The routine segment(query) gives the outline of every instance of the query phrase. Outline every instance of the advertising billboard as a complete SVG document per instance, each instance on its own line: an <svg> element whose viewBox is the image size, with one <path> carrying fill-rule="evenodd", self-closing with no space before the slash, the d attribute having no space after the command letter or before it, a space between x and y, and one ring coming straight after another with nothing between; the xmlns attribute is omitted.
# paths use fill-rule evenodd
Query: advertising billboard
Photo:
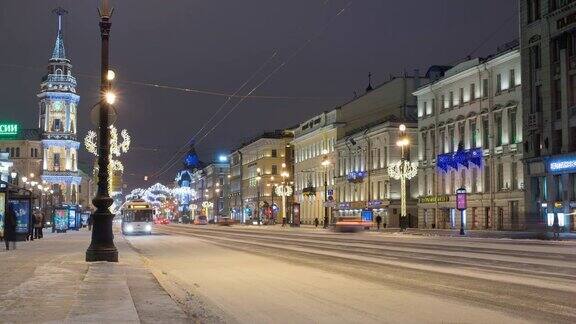
<svg viewBox="0 0 576 324"><path fill-rule="evenodd" d="M372 223L373 221L373 211L370 209L363 209L361 213L361 218L363 222L368 222Z"/></svg>
<svg viewBox="0 0 576 324"><path fill-rule="evenodd" d="M27 234L29 231L30 222L31 218L30 201L22 199L10 199L9 204L15 214L16 218L16 234Z"/></svg>
<svg viewBox="0 0 576 324"><path fill-rule="evenodd" d="M6 208L6 194L2 192L0 192L0 236L4 237L4 223Z"/></svg>
<svg viewBox="0 0 576 324"><path fill-rule="evenodd" d="M68 209L60 208L54 210L54 226L56 230L61 231L67 230L68 226Z"/></svg>
<svg viewBox="0 0 576 324"><path fill-rule="evenodd" d="M68 215L68 228L71 229L75 229L76 227L76 220L77 222L76 215L76 210L74 209L70 209Z"/></svg>
<svg viewBox="0 0 576 324"><path fill-rule="evenodd" d="M293 206L293 214L292 225L295 226L300 226L300 204L296 203L294 203Z"/></svg>

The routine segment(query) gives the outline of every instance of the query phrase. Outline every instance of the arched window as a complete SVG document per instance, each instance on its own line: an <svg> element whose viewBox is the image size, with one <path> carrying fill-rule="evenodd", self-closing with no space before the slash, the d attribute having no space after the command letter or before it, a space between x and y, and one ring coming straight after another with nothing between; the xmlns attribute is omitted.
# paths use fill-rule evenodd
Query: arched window
<svg viewBox="0 0 576 324"><path fill-rule="evenodd" d="M62 69L59 68L55 70L55 74L58 75L62 75Z"/></svg>

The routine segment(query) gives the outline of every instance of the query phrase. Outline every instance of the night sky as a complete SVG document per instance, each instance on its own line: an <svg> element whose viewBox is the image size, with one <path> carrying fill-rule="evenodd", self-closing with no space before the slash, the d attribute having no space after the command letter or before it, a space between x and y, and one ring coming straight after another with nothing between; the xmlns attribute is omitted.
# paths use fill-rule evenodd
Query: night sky
<svg viewBox="0 0 576 324"><path fill-rule="evenodd" d="M430 65L454 64L468 55L485 56L495 52L496 47L518 37L517 0L416 0L412 1L354 0L112 0L115 10L112 29L111 63L117 74L119 127L128 129L133 139L131 151L123 158L126 168L125 180L129 189L144 185L143 176L157 173L160 166L207 122L210 117L225 101L226 97L140 85L146 83L232 94L264 64L268 63L239 94L245 95L262 82L253 95L285 98L248 98L196 146L203 161L209 161L262 131L288 127L351 99L354 91L362 93L367 84L368 71L373 73L374 84L378 84L393 76L419 69L423 75ZM57 25L52 9L60 5L70 12L64 23L67 55L72 61L81 99L79 110L79 138L82 142L88 129L93 128L89 116L89 108L98 101L99 46L100 42L97 13L98 0L0 0L0 120L17 120L29 129L37 126L37 105L36 94L54 43ZM211 129L238 101L232 100L206 129ZM173 179L178 163L158 179L165 182ZM91 162L92 157L82 148L81 162ZM272 74L282 63L286 64Z"/></svg>

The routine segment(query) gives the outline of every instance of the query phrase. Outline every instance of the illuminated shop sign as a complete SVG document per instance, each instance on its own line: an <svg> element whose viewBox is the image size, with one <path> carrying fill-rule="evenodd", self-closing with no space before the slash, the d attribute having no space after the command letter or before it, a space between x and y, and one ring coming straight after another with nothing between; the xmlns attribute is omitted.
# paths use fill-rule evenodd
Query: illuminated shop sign
<svg viewBox="0 0 576 324"><path fill-rule="evenodd" d="M0 123L0 137L9 136L13 136L18 134L19 130L19 125L14 123Z"/></svg>
<svg viewBox="0 0 576 324"><path fill-rule="evenodd" d="M483 156L483 152L481 148L475 148L477 149L465 150L459 150L453 153L443 154L437 156L437 167L445 172L446 172L451 168L457 170L460 166L462 167L469 168L471 163L479 167L482 165Z"/></svg>
<svg viewBox="0 0 576 324"><path fill-rule="evenodd" d="M363 182L364 178L366 177L367 173L366 171L352 171L347 174L347 178L348 182Z"/></svg>
<svg viewBox="0 0 576 324"><path fill-rule="evenodd" d="M549 158L547 162L547 167L550 172L572 172L576 171L576 155L561 157L553 158Z"/></svg>
<svg viewBox="0 0 576 324"><path fill-rule="evenodd" d="M434 203L449 202L450 200L450 196L446 195L441 195L443 196L429 196L419 197L418 200L419 203Z"/></svg>

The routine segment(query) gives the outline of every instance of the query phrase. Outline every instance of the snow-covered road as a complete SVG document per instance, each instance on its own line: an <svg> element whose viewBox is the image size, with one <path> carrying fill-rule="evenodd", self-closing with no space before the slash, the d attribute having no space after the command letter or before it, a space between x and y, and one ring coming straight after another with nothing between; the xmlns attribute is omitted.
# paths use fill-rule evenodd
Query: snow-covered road
<svg viewBox="0 0 576 324"><path fill-rule="evenodd" d="M576 245L572 242L556 242L420 237L374 233L338 234L325 231L312 231L257 227L227 227L172 225L159 227L157 235L129 237L129 241L148 261L165 287L178 297L198 317L207 322L284 323L451 322L485 323L490 322L576 322Z"/></svg>

